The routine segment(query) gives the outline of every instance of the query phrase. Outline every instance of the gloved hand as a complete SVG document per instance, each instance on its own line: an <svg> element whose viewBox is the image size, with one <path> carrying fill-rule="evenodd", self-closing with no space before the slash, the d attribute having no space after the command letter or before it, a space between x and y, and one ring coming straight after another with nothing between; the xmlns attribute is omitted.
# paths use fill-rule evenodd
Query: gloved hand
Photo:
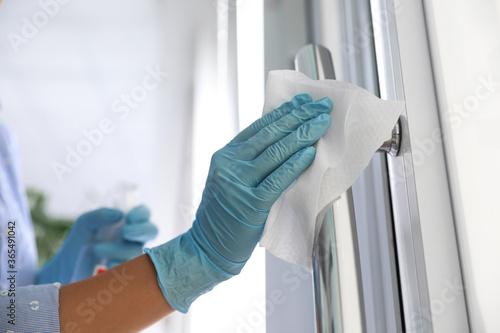
<svg viewBox="0 0 500 333"><path fill-rule="evenodd" d="M75 222L59 251L41 269L37 275L37 284L58 282L65 284L93 276L95 266L104 261L109 269L123 262L129 260L141 254L145 242L154 238L158 232L156 226L149 221L150 213L148 208L141 205L131 210L125 217L124 226L118 225L123 218L123 213L118 209L103 208L86 213L80 216ZM119 229L114 231L119 233L119 243L105 242L99 232L103 232L106 227L115 227Z"/></svg>
<svg viewBox="0 0 500 333"><path fill-rule="evenodd" d="M296 96L291 100L258 120L239 134L228 144L213 155L208 177L196 218L191 228L185 233L158 247L146 250L153 262L158 274L158 283L167 301L174 309L185 313L193 301L202 294L210 290L217 284L239 273L261 237L270 208L282 193L312 162L315 156L315 150L312 146L329 128L331 120L332 101L326 97L313 103L309 95L304 94Z"/></svg>

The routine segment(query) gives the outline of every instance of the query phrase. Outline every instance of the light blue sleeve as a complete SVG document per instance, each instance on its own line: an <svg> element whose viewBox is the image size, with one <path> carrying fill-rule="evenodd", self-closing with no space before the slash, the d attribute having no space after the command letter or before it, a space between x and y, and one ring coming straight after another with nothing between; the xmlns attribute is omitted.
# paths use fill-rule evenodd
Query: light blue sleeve
<svg viewBox="0 0 500 333"><path fill-rule="evenodd" d="M0 332L10 332L14 333L23 332L29 332L52 333L60 332L59 325L59 284L50 284L21 287L17 288L13 286L11 289L4 290L0 290L0 313L1 317L0 324Z"/></svg>
<svg viewBox="0 0 500 333"><path fill-rule="evenodd" d="M19 146L15 135L0 121L0 290L7 288L8 269L9 265L8 260L10 259L8 255L9 247L9 235L13 236L15 243L15 269L17 272L16 285L19 286L31 285L35 283L35 277L37 261L37 255L34 231L30 216L29 209L24 186L22 179L19 151Z"/></svg>

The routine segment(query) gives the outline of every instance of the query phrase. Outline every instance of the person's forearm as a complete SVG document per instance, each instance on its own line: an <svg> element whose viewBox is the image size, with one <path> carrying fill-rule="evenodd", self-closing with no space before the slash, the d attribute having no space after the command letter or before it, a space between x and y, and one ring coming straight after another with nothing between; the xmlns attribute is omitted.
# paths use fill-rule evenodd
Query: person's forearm
<svg viewBox="0 0 500 333"><path fill-rule="evenodd" d="M157 282L157 273L148 255L142 255L102 274L74 283L62 286L60 290L60 306L59 310L60 318L60 330L65 333L90 332L138 332L175 311L165 299Z"/></svg>

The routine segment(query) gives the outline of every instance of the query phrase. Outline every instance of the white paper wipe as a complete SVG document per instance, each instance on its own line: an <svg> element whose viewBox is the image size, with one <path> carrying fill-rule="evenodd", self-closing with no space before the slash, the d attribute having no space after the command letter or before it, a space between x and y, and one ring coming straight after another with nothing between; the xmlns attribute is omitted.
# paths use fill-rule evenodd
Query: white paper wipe
<svg viewBox="0 0 500 333"><path fill-rule="evenodd" d="M307 92L315 100L328 96L333 101L332 124L328 131L315 145L317 153L313 163L280 197L271 209L260 243L276 256L289 262L303 266L312 271L312 258L314 239L322 221L327 207L351 186L367 166L375 152L389 136L404 107L404 102L384 101L365 90L354 85L334 80L313 80L299 72L284 70L270 72L268 77L263 115L271 111L298 94Z"/></svg>

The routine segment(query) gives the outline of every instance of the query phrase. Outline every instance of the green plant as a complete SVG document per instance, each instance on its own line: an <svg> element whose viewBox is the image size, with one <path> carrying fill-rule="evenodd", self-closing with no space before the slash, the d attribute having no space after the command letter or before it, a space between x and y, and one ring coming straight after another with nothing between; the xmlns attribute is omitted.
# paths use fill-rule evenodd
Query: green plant
<svg viewBox="0 0 500 333"><path fill-rule="evenodd" d="M35 234L38 253L38 263L39 267L43 266L47 260L51 258L57 251L61 245L66 235L70 229L73 223L73 220L64 218L56 218L48 214L46 210L47 196L41 191L37 189L27 188L27 194L31 216L33 223Z"/></svg>

